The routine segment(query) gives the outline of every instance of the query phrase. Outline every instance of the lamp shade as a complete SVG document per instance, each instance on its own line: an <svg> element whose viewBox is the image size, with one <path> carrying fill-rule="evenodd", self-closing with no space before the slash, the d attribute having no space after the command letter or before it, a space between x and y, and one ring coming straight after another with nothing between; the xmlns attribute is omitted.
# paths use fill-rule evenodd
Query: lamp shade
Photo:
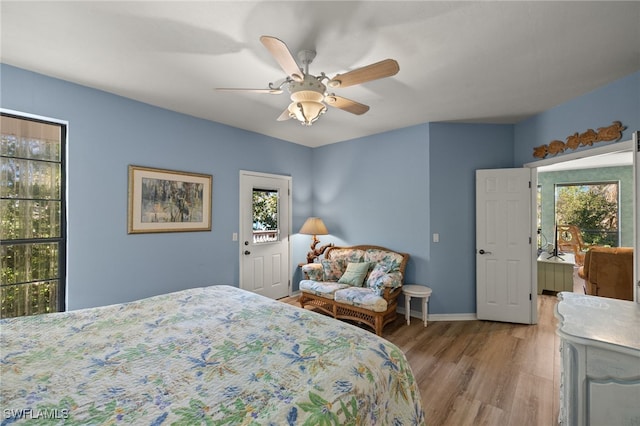
<svg viewBox="0 0 640 426"><path fill-rule="evenodd" d="M319 118L322 114L326 112L326 108L323 103L312 101L304 101L300 102L292 102L288 108L291 117L296 119L304 125L309 126Z"/></svg>
<svg viewBox="0 0 640 426"><path fill-rule="evenodd" d="M317 217L309 217L305 222L301 228L299 232L300 234L313 235L325 235L329 234L329 233L325 225L321 219Z"/></svg>

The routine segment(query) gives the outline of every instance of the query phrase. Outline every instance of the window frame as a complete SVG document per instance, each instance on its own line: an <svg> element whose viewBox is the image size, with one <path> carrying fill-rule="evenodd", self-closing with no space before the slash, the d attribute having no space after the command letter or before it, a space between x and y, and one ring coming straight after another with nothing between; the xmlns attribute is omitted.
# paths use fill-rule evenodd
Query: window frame
<svg viewBox="0 0 640 426"><path fill-rule="evenodd" d="M281 241L280 228L280 207L281 195L278 188L272 188L270 189L262 187L252 187L252 234L253 244L265 244L278 243ZM257 230L255 227L256 223L255 200L255 195L257 192L270 194L276 198L276 209L275 213L277 225L276 229Z"/></svg>
<svg viewBox="0 0 640 426"><path fill-rule="evenodd" d="M0 239L0 245L34 244L43 243L54 243L58 244L58 257L57 261L58 275L57 279L58 283L57 292L57 312L62 312L66 310L67 267L67 158L68 133L68 122L0 108L0 116L60 127L60 162L54 162L60 165L60 231L59 236L46 238L27 238L8 240ZM15 286L26 285L44 281L42 280L36 280L10 284ZM21 159L21 157L4 156L3 154L2 158L12 158ZM47 314L46 312L30 313L29 315ZM26 159L32 162L33 159Z"/></svg>
<svg viewBox="0 0 640 426"><path fill-rule="evenodd" d="M616 220L617 224L616 235L616 247L620 246L622 238L621 231L621 212L622 214L620 180L606 180L602 181L588 181L566 182L556 182L554 185L554 220L556 224L558 222L557 211L558 192L561 187L584 186L612 185L616 185L617 198L616 201ZM581 230L583 240L584 238L584 233L587 231L595 231L593 230Z"/></svg>

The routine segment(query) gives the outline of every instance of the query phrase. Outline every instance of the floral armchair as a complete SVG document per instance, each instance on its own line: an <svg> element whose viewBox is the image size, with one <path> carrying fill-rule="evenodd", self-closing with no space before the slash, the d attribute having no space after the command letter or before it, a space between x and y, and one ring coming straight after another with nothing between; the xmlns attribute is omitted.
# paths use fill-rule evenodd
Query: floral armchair
<svg viewBox="0 0 640 426"><path fill-rule="evenodd" d="M406 265L409 255L378 246L362 245L349 247L330 247L321 262L303 265L302 270L306 278L300 282L301 295L299 301L303 308L309 305L339 319L349 319L369 325L380 336L383 326L396 319L397 298L401 291Z"/></svg>

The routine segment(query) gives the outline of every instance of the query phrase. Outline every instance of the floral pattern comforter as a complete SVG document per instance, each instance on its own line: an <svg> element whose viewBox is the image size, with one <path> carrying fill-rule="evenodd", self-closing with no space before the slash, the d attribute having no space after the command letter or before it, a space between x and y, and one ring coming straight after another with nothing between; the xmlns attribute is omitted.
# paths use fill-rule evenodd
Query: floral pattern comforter
<svg viewBox="0 0 640 426"><path fill-rule="evenodd" d="M172 293L129 303L68 312L0 320L0 361L2 424L25 423L37 418L46 424L83 425L123 424L148 425L334 425L401 425L424 424L424 416L417 384L404 355L397 347L372 333L321 315L229 286L211 286Z"/></svg>

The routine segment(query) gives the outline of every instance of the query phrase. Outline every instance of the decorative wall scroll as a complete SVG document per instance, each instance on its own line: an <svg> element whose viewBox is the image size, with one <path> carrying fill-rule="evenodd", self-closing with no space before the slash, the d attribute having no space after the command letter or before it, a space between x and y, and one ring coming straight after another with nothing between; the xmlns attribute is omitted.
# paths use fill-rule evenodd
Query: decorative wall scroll
<svg viewBox="0 0 640 426"><path fill-rule="evenodd" d="M622 132L627 128L619 121L614 121L611 126L598 128L597 131L590 129L582 133L577 132L567 137L565 142L559 140L555 140L546 145L537 146L533 150L533 156L536 158L545 158L549 155L556 155L570 149L574 150L581 146L591 146L596 142L616 141L622 138Z"/></svg>

